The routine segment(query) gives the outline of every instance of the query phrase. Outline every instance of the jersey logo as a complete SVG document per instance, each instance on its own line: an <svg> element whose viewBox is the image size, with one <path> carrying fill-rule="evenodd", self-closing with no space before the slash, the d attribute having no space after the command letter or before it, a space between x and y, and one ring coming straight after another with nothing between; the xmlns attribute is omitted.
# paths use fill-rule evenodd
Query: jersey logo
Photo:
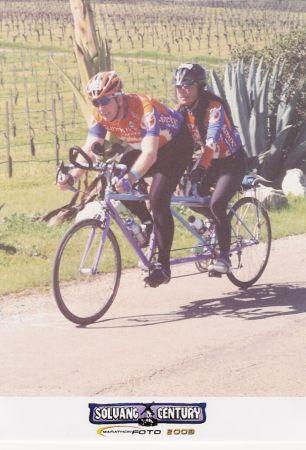
<svg viewBox="0 0 306 450"><path fill-rule="evenodd" d="M217 108L215 108L210 111L210 115L209 122L214 124L215 123L216 123L220 120L221 116L221 107Z"/></svg>
<svg viewBox="0 0 306 450"><path fill-rule="evenodd" d="M155 115L153 110L145 115L143 120L146 130L151 130L155 127L156 123L156 120Z"/></svg>

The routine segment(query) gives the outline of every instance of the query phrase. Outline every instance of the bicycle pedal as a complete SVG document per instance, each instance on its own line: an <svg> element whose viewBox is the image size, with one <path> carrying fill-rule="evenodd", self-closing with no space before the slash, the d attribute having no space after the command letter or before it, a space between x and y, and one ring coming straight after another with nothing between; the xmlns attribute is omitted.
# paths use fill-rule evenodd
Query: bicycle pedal
<svg viewBox="0 0 306 450"><path fill-rule="evenodd" d="M208 272L208 276L211 277L220 278L222 277L222 273L218 272L215 270L209 270Z"/></svg>

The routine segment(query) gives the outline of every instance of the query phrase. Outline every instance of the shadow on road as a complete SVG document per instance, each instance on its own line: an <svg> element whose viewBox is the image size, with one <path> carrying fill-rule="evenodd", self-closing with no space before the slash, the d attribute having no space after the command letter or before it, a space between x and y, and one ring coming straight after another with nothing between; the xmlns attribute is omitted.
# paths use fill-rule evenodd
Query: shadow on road
<svg viewBox="0 0 306 450"><path fill-rule="evenodd" d="M306 283L297 283L295 284L266 284L253 286L247 290L239 290L218 298L192 301L192 302L183 306L177 311L161 314L153 314L117 317L106 319L96 323L108 328L118 328L148 326L177 321L196 318L202 318L216 315L247 320L254 320L265 319L277 316L306 313Z"/></svg>

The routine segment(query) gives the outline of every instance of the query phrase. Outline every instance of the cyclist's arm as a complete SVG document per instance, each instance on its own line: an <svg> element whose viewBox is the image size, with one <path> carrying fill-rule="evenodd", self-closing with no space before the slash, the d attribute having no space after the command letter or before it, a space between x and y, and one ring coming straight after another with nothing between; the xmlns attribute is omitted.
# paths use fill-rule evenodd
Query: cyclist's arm
<svg viewBox="0 0 306 450"><path fill-rule="evenodd" d="M213 158L219 158L219 141L222 128L224 124L224 108L220 103L219 105L212 107L209 112L209 118L208 123L206 140L203 153L199 161L199 166L207 169L210 165Z"/></svg>
<svg viewBox="0 0 306 450"><path fill-rule="evenodd" d="M144 106L144 113L141 126L145 134L141 142L141 153L130 170L125 176L132 184L147 173L157 159L157 155L159 147L160 133L159 114L156 108L149 101L145 100L143 104Z"/></svg>
<svg viewBox="0 0 306 450"><path fill-rule="evenodd" d="M137 174L139 178L145 175L155 162L156 162L159 145L159 136L145 136L141 143L141 153L135 162L131 169L131 172ZM130 179L131 182L135 182L136 180Z"/></svg>

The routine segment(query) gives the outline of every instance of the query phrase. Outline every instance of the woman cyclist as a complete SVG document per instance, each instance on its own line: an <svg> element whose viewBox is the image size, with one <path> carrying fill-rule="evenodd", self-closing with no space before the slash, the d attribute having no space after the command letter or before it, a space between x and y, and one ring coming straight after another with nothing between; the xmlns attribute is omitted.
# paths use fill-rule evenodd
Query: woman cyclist
<svg viewBox="0 0 306 450"><path fill-rule="evenodd" d="M192 159L192 141L181 114L167 107L149 96L123 93L121 80L115 72L98 72L87 84L87 94L94 107L92 123L83 150L93 158L92 146L97 142L103 145L107 131L127 143L134 149L125 155L120 161L128 166L128 172L116 183L116 189L120 192L129 191L132 185L145 176L153 176L149 194L149 199L153 217L158 251L158 262L145 279L146 283L152 287L156 287L163 283L169 282L171 277L169 260L174 231L174 223L170 208L170 199L185 169ZM152 230L152 218L144 202L123 202L143 223L147 223L149 230ZM67 189L69 183L82 175L83 170L76 168L60 184L61 189Z"/></svg>
<svg viewBox="0 0 306 450"><path fill-rule="evenodd" d="M216 224L216 231L221 252L209 267L209 271L215 271L221 273L227 273L231 270L230 253L231 229L226 210L228 203L234 194L238 191L245 172L245 155L239 135L233 123L228 105L220 98L207 89L207 78L205 69L198 64L185 63L179 66L173 75L173 82L176 87L176 94L179 104L178 109L184 116L193 140L194 149L201 149L201 155L194 166L190 176L193 183L198 183L202 195L208 195L211 187L215 185L211 198L210 209L213 218Z"/></svg>

